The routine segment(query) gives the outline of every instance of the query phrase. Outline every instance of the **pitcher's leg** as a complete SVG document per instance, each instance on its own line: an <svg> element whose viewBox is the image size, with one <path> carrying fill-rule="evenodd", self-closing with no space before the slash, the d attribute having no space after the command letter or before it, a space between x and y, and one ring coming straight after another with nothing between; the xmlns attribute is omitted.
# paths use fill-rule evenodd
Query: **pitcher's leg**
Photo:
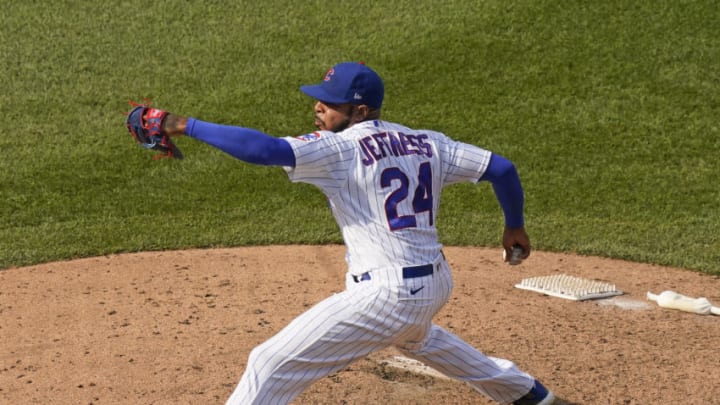
<svg viewBox="0 0 720 405"><path fill-rule="evenodd" d="M251 352L245 372L235 390L227 401L228 405L266 404L271 405L287 404L301 393L314 382L321 378L346 367L356 360L372 352L388 346L387 339L382 328L376 331L369 316L363 312L363 302L381 300L377 293L370 291L350 292L346 291L329 297L298 317L277 334Z"/></svg>
<svg viewBox="0 0 720 405"><path fill-rule="evenodd" d="M466 382L485 395L500 403L509 403L525 395L533 386L534 378L521 370L512 362L508 360L487 356L476 349L455 335L443 329L436 325L432 325L429 336L422 347L415 348L411 347L398 348L410 357L414 358L452 378Z"/></svg>

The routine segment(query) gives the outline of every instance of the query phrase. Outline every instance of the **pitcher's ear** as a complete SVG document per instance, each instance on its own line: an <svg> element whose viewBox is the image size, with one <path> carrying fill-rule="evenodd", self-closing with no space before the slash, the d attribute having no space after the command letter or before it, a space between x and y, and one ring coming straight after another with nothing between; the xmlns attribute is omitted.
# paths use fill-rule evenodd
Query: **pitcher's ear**
<svg viewBox="0 0 720 405"><path fill-rule="evenodd" d="M367 119L370 111L370 108L366 105L362 104L355 107L353 112L355 120L359 121L363 121Z"/></svg>

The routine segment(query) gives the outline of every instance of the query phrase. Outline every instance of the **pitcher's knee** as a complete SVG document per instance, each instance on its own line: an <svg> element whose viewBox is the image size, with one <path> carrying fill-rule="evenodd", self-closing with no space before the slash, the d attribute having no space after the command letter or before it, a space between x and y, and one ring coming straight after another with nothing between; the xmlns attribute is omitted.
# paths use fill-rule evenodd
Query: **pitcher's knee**
<svg viewBox="0 0 720 405"><path fill-rule="evenodd" d="M249 375L255 376L255 379L263 379L263 376L268 376L275 369L278 362L282 360L282 357L277 355L277 352L266 348L262 345L260 345L253 349L249 355L245 373Z"/></svg>
<svg viewBox="0 0 720 405"><path fill-rule="evenodd" d="M271 350L264 350L263 346L259 346L252 350L248 358L244 373L236 389L227 404L264 404L273 395L268 395L268 390L272 390L272 375L276 368L279 357Z"/></svg>

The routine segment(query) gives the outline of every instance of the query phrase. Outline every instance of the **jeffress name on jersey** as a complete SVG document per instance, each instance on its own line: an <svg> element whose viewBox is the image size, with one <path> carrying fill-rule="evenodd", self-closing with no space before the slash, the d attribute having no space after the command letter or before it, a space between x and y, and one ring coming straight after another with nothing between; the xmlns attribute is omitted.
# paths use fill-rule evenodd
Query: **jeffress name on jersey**
<svg viewBox="0 0 720 405"><path fill-rule="evenodd" d="M359 139L359 143L362 151L365 157L362 161L364 165L368 166L388 156L400 156L417 155L429 157L433 156L432 148L430 144L425 142L428 137L426 134L405 134L401 132L381 132Z"/></svg>

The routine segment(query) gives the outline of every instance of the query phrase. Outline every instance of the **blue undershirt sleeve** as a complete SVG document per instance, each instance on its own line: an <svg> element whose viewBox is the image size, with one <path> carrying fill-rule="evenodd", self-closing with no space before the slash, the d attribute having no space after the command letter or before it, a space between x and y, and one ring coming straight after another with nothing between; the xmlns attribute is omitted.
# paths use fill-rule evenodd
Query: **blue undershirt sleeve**
<svg viewBox="0 0 720 405"><path fill-rule="evenodd" d="M204 142L225 152L240 160L250 163L263 165L284 166L294 167L296 162L293 150L289 143L284 139L274 137L257 130L248 128L216 124L202 121L190 117L187 122L186 135Z"/></svg>
<svg viewBox="0 0 720 405"><path fill-rule="evenodd" d="M524 226L523 207L524 209L524 194L517 170L513 163L507 159L497 154L492 154L488 167L479 180L491 182L497 199L503 211L505 218L505 225L509 227L515 228Z"/></svg>

